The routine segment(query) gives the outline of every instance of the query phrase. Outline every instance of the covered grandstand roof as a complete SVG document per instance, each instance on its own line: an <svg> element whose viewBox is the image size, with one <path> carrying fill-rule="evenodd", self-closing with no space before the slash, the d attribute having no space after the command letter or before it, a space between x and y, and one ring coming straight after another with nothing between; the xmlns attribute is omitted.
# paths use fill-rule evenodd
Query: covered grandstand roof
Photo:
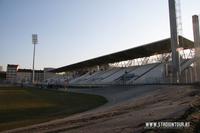
<svg viewBox="0 0 200 133"><path fill-rule="evenodd" d="M102 56L84 61L69 65L58 68L51 70L51 72L60 72L71 71L89 67L111 63L113 63L123 61L140 58L144 57L148 57L153 55L167 53L171 52L171 45L170 38L165 39L140 46L133 48L110 54ZM180 43L181 46L179 47L183 47L185 49L193 48L194 47L194 43L191 41L185 38L180 36L179 39L183 43Z"/></svg>

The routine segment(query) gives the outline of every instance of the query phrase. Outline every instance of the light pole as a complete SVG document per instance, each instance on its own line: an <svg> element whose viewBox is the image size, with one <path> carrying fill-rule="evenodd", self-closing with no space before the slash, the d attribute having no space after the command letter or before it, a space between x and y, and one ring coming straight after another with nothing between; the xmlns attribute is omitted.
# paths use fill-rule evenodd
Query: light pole
<svg viewBox="0 0 200 133"><path fill-rule="evenodd" d="M37 34L32 34L32 42L34 46L33 53L33 63L32 70L33 68L32 78L32 82L34 85L35 81L35 72L34 68L35 62L35 45L38 43Z"/></svg>
<svg viewBox="0 0 200 133"><path fill-rule="evenodd" d="M172 58L173 78L173 82L178 83L179 83L180 73L180 56L178 51L177 48L179 48L178 34L177 31L177 24L176 7L175 0L168 0L169 6L169 13L170 25L171 41Z"/></svg>

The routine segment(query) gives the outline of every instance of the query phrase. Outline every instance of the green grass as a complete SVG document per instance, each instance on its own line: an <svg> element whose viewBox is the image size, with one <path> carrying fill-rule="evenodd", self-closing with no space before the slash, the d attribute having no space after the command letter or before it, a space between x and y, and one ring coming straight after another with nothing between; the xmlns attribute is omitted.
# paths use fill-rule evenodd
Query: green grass
<svg viewBox="0 0 200 133"><path fill-rule="evenodd" d="M8 87L2 88L4 87L0 87L0 131L24 126L39 123L58 118L60 118L91 109L99 106L107 102L107 100L101 96L85 94L76 93L68 92L62 92L50 90L45 90L34 88L26 88Z"/></svg>

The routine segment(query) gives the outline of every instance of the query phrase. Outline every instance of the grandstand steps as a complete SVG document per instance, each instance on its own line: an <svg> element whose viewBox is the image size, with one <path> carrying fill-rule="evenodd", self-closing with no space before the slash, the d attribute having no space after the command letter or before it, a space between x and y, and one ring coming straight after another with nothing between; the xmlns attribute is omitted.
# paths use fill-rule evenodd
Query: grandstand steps
<svg viewBox="0 0 200 133"><path fill-rule="evenodd" d="M159 66L163 63L158 63L154 64L151 64L144 66L138 69L140 69L140 73L137 73L135 77L134 77L126 83L131 84L139 82L144 82L144 80L148 80L149 78L151 79L153 77L157 77L163 74L164 65L163 67L163 65L159 68L158 67ZM157 68L159 69L155 69Z"/></svg>
<svg viewBox="0 0 200 133"><path fill-rule="evenodd" d="M123 75L125 73L126 69L122 68L120 68L114 73L113 73L105 78L105 79L102 80L102 82L107 83L111 83L112 82Z"/></svg>
<svg viewBox="0 0 200 133"><path fill-rule="evenodd" d="M103 71L97 75L92 78L89 78L91 79L87 81L87 83L92 84L98 83L101 82L101 81L104 77L108 75L114 71L115 71L115 68L113 68Z"/></svg>
<svg viewBox="0 0 200 133"><path fill-rule="evenodd" d="M72 84L76 83L80 81L85 77L89 75L89 72L79 77L73 79L68 83Z"/></svg>
<svg viewBox="0 0 200 133"><path fill-rule="evenodd" d="M77 77L69 81L69 84L74 85L95 85L114 84L140 84L159 83L163 83L170 82L166 79L169 78L165 76L166 69L165 67L165 63L155 63L151 64L143 65L139 66L135 66L123 68L114 67L106 70L97 71L93 73L89 73L89 72L79 77ZM194 58L190 59L182 59L180 65L181 71L183 71L189 67L191 66L191 64L195 62L198 58ZM57 78L56 77L54 83L58 83L58 81L57 80L59 79L59 81L64 83L65 79L65 77L61 77L60 80L59 77ZM170 62L166 63L170 65L172 63Z"/></svg>
<svg viewBox="0 0 200 133"><path fill-rule="evenodd" d="M105 72L103 71L98 71L94 73L85 81L87 82L94 79L96 77L102 74L103 73Z"/></svg>
<svg viewBox="0 0 200 133"><path fill-rule="evenodd" d="M162 63L159 63L157 64L151 68L149 69L145 72L133 80L137 80L149 72L154 69Z"/></svg>
<svg viewBox="0 0 200 133"><path fill-rule="evenodd" d="M119 70L117 69L119 68L111 68L111 69L107 71L101 75L100 75L93 80L93 84L94 82L97 83L101 83L101 81L110 76Z"/></svg>
<svg viewBox="0 0 200 133"><path fill-rule="evenodd" d="M119 69L122 69L120 68L115 68L114 71L103 78L101 79L102 81L113 75L119 71Z"/></svg>
<svg viewBox="0 0 200 133"><path fill-rule="evenodd" d="M91 80L87 82L99 82L105 74L106 76L107 74L107 73L114 70L114 68L113 68L103 71L97 75L90 79Z"/></svg>
<svg viewBox="0 0 200 133"><path fill-rule="evenodd" d="M193 63L200 58L193 58L188 60L187 60L183 63L181 64L180 69L182 71L183 71L187 68Z"/></svg>
<svg viewBox="0 0 200 133"><path fill-rule="evenodd" d="M123 84L128 81L131 80L134 76L133 75L135 74L131 74L132 72L139 68L139 66L132 66L134 67L127 68L124 73L124 74L119 77L112 82L118 84Z"/></svg>

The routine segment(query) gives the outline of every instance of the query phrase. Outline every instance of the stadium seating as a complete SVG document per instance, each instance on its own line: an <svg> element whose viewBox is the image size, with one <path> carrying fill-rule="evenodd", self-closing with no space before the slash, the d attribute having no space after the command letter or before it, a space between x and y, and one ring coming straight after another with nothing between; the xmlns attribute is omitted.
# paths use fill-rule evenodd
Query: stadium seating
<svg viewBox="0 0 200 133"><path fill-rule="evenodd" d="M134 66L123 68L125 67L110 67L109 69L105 70L101 70L94 72L88 72L82 75L76 77L60 76L54 77L49 79L45 81L45 83L50 84L57 84L62 85L65 83L66 79L70 85L82 85L107 84L142 84L161 83L165 82L165 63L151 63L153 64L149 64L138 66ZM196 59L182 59L180 63L181 72L182 71L192 64L195 60ZM169 65L172 62L168 62Z"/></svg>

